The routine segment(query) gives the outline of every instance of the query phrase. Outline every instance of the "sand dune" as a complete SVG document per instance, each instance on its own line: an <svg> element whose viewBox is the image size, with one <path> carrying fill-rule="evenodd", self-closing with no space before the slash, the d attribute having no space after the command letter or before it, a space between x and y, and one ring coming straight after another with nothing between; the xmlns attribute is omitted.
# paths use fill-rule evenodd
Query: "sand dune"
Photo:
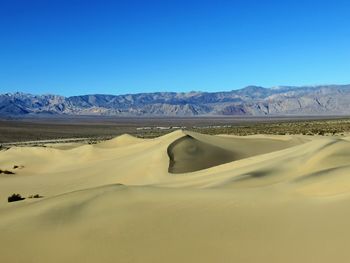
<svg viewBox="0 0 350 263"><path fill-rule="evenodd" d="M155 139L140 139L125 135L94 145L72 145L65 147L16 147L0 152L0 169L14 171L14 175L0 174L0 262L348 262L350 258L347 245L350 240L350 176L350 139L346 137L276 136L213 136L181 131L177 131ZM39 193L43 198L7 203L7 197L13 193L19 193L24 197Z"/></svg>

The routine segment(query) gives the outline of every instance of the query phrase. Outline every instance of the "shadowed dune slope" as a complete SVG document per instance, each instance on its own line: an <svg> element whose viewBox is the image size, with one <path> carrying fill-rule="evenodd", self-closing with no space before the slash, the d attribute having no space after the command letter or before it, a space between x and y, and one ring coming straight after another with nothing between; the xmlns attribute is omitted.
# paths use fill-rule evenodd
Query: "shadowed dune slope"
<svg viewBox="0 0 350 263"><path fill-rule="evenodd" d="M231 151L221 148L217 146L200 141L188 135L187 135L179 139L174 142L169 146L167 151L169 156L169 169L168 169L170 173L180 173L191 172L211 167L230 162L235 160L235 154Z"/></svg>

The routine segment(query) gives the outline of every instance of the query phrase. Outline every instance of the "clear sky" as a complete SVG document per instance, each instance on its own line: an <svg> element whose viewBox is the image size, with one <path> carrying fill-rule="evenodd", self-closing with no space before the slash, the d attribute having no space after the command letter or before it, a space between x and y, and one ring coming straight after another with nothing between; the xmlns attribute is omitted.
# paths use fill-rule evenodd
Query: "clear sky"
<svg viewBox="0 0 350 263"><path fill-rule="evenodd" d="M71 95L98 93L103 94L117 94L162 91L220 91L236 89L249 85L271 86L284 85L343 84L350 83L350 0L296 0L292 1L252 0L211 1L177 0L110 1L68 0L0 0L0 93L20 91L37 94L48 93Z"/></svg>

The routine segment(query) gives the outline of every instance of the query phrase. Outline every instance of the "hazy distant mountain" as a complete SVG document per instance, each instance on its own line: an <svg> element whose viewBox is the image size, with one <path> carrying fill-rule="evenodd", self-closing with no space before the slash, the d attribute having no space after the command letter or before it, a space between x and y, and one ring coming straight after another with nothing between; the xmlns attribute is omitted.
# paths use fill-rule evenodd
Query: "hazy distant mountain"
<svg viewBox="0 0 350 263"><path fill-rule="evenodd" d="M350 114L350 85L328 85L326 86L310 86L298 87L282 86L270 88L266 88L255 86L249 86L242 89L225 92L192 92L186 93L164 92L120 95L102 95L98 94L67 97L55 95L34 95L21 93L5 94L0 95L0 116L9 116L46 114L91 115L144 116L179 116L216 115L251 115L255 116L264 115L341 115Z"/></svg>

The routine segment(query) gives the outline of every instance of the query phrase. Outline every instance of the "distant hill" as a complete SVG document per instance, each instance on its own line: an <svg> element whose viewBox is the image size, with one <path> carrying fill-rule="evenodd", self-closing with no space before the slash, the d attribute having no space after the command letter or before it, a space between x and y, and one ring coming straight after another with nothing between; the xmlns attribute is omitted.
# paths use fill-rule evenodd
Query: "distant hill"
<svg viewBox="0 0 350 263"><path fill-rule="evenodd" d="M46 114L87 115L130 116L193 116L248 115L254 116L273 115L345 115L350 114L350 85L325 85L321 86L306 86L300 87L282 86L271 88L266 88L255 86L249 86L242 89L225 92L190 92L186 93L164 92L117 95L104 95L98 94L67 97L56 95L36 95L21 93L9 93L0 95L0 116L16 116Z"/></svg>

